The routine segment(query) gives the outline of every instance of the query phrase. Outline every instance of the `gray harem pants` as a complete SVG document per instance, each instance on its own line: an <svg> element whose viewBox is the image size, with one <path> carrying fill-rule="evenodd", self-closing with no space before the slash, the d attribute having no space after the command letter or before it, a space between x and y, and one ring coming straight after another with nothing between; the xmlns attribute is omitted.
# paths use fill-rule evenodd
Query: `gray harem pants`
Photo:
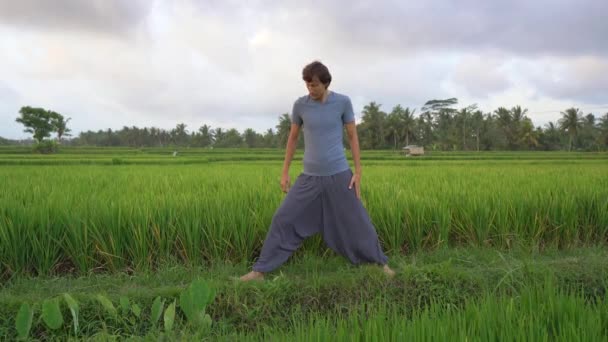
<svg viewBox="0 0 608 342"><path fill-rule="evenodd" d="M273 217L272 222L259 257L252 270L266 273L275 269L284 263L299 247L303 240L317 233L321 234L327 246L339 254L347 258L352 264L373 263L383 265L387 263L388 259L381 249L376 231L360 199L356 198L355 187L347 189L353 174L351 168L330 176L315 176L301 173L287 193L287 195Z"/></svg>

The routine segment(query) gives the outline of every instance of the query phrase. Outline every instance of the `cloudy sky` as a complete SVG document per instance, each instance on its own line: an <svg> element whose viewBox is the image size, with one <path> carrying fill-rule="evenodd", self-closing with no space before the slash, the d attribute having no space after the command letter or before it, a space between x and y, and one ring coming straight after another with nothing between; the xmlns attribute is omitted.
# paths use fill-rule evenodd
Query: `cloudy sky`
<svg viewBox="0 0 608 342"><path fill-rule="evenodd" d="M136 0L0 0L0 136L15 139L29 136L15 120L21 107L26 105L51 109L71 118L69 125L74 132L129 126L171 128L181 121L194 131L204 124L216 127L244 129L250 127L260 132L275 126L281 113L289 112L296 97L306 94L300 71L307 62L317 59L328 65L333 76L332 90L351 96L356 114L370 101L376 101L388 112L397 104L418 109L429 99L456 97L462 107L475 103L486 112L505 106L520 105L527 108L535 126L559 119L559 112L573 106L600 116L608 111L608 0L509 0L342 1Z"/></svg>

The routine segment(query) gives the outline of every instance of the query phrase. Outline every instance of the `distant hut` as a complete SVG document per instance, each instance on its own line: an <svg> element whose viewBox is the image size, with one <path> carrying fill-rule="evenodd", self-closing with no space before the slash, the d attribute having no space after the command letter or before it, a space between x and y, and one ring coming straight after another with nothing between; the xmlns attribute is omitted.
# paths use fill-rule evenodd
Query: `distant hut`
<svg viewBox="0 0 608 342"><path fill-rule="evenodd" d="M403 147L403 152L404 152L406 156L413 156L424 155L424 149L422 146L412 145L408 145Z"/></svg>

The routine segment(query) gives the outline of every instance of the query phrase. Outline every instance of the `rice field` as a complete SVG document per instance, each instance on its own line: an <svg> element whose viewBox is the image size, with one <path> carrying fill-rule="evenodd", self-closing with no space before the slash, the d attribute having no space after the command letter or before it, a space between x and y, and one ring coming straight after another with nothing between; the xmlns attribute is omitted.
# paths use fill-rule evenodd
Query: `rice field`
<svg viewBox="0 0 608 342"><path fill-rule="evenodd" d="M0 245L1 273L54 274L69 271L84 273L94 270L150 269L171 259L190 264L223 260L238 262L254 258L258 253L274 213L284 196L279 187L281 161L264 160L265 156L236 151L219 154L220 158L231 158L240 153L249 158L239 161L226 159L207 163L178 165L160 162L143 165L63 165L63 155L48 157L52 165L6 165L0 169ZM389 254L407 253L423 249L445 248L464 245L489 246L503 249L521 245L543 248L550 246L563 247L605 243L608 239L608 159L598 158L560 160L544 159L541 164L531 161L495 159L471 160L462 155L462 159L446 160L422 159L363 160L362 199L380 236L383 246ZM304 251L320 255L326 252L323 242L314 238L303 246ZM301 164L295 161L291 168L292 180L301 172ZM87 155L67 155L76 161L95 160ZM185 158L204 158L213 151ZM119 156L129 161L139 160L128 155ZM9 154L0 160L16 160ZM169 162L178 159L170 155L165 157ZM281 158L279 152L268 155Z"/></svg>
<svg viewBox="0 0 608 342"><path fill-rule="evenodd" d="M110 275L152 273L169 267L212 267L219 264L243 265L243 273L258 255L274 213L284 197L279 185L284 150L230 150L179 149L176 157L173 149L65 148L57 155L35 155L20 147L4 147L0 149L0 278L9 283L30 277ZM585 248L605 250L608 239L608 153L526 152L427 152L426 156L411 158L392 151L362 151L362 198L388 257L393 259L445 250L480 248L504 253L519 249L537 253ZM380 302L351 302L346 315L313 312L303 317L292 313L293 322L281 326L236 332L231 338L272 340L325 341L330 335L337 340L433 340L453 337L457 340L498 338L543 340L596 338L607 334L605 293L608 274L597 274L606 282L596 286L604 295L591 302L575 293L546 286L521 289L518 296L495 297L480 292L476 302L452 308L443 301L418 307L413 319ZM306 259L323 260L336 257L317 235L304 243L288 264ZM297 152L290 170L293 182L300 172L302 151Z"/></svg>

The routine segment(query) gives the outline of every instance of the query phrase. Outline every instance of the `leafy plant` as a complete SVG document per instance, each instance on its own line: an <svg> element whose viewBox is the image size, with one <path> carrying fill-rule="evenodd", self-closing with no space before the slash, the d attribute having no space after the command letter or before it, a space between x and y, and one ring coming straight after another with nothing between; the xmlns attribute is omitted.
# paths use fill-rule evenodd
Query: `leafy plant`
<svg viewBox="0 0 608 342"><path fill-rule="evenodd" d="M98 301L106 311L111 317L116 318L117 316L117 311L112 302L106 297L102 295L97 295L96 297Z"/></svg>
<svg viewBox="0 0 608 342"><path fill-rule="evenodd" d="M211 319L209 315L205 313L206 306L211 303L215 296L215 291L208 286L207 283L200 279L197 279L185 290L180 294L180 307L186 316L189 322L194 325L199 326L204 324L209 325L211 324Z"/></svg>
<svg viewBox="0 0 608 342"><path fill-rule="evenodd" d="M16 319L16 327L18 334L18 339L24 339L28 337L32 324L34 311L31 306L27 303L23 303L20 308L17 314Z"/></svg>
<svg viewBox="0 0 608 342"><path fill-rule="evenodd" d="M60 303L58 298L51 299L47 299L43 301L42 308L42 318L45 323L50 329L54 330L59 329L62 325L64 320L60 308Z"/></svg>
<svg viewBox="0 0 608 342"><path fill-rule="evenodd" d="M154 301L152 305L151 314L151 321L153 325L157 323L160 318L162 314L164 306L165 301L161 300L160 296L157 296Z"/></svg>
<svg viewBox="0 0 608 342"><path fill-rule="evenodd" d="M170 304L164 314L164 323L165 331L169 332L172 331L174 323L175 317L176 300L174 300L174 302Z"/></svg>

